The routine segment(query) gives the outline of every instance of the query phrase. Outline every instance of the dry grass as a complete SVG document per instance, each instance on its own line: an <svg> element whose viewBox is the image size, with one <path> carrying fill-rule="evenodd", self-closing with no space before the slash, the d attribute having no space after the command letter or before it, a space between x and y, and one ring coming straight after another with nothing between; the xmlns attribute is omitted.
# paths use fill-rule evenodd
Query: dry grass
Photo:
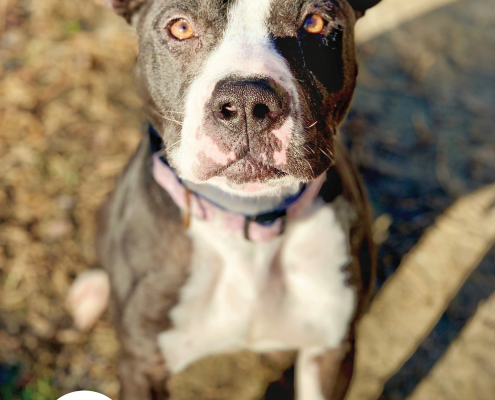
<svg viewBox="0 0 495 400"><path fill-rule="evenodd" d="M0 362L19 363L26 365L25 383L45 379L53 380L53 386L63 391L91 387L114 398L119 388L115 378L115 359L118 348L109 322L101 322L89 336L74 331L63 305L68 288L74 276L92 266L95 261L93 242L95 212L113 185L113 176L121 170L140 138L140 101L136 96L131 73L137 53L137 43L134 33L124 22L90 1L45 0L41 1L0 1L1 38L0 59L0 251Z"/></svg>

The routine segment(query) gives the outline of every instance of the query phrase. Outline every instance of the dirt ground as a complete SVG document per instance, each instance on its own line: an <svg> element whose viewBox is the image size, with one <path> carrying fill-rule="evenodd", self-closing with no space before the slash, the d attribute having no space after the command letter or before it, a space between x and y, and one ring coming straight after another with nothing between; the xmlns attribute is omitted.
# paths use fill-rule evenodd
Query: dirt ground
<svg viewBox="0 0 495 400"><path fill-rule="evenodd" d="M117 400L119 387L115 376L119 348L107 316L88 334L75 331L63 305L67 290L74 277L95 264L93 241L95 212L113 185L113 180L138 144L143 117L133 83L132 70L137 52L136 36L124 22L89 0L0 0L0 398L7 400L50 400L68 392L83 389L95 390ZM342 133L365 178L376 213L379 232L375 240L381 244L379 286L394 273L402 259L434 221L455 199L495 180L495 6L494 0L463 0L430 13L359 46L361 68L355 100ZM451 302L439 323L405 366L387 383L382 399L404 399L427 374L472 315L480 301L495 291L495 250L491 251Z"/></svg>
<svg viewBox="0 0 495 400"><path fill-rule="evenodd" d="M361 46L359 52L361 67L359 81L351 112L343 130L354 159L361 166L376 213L383 225L391 222L387 239L382 245L379 259L381 266L379 280L381 284L394 273L403 257L417 242L427 228L458 198L495 180L495 71L492 66L495 61L495 2L491 0L471 0L457 2L423 16ZM495 248L484 259L449 305L436 326L407 363L387 384L381 400L404 399L430 370L474 313L479 302L489 297L495 290Z"/></svg>
<svg viewBox="0 0 495 400"><path fill-rule="evenodd" d="M121 170L140 139L141 109L133 84L132 70L137 52L136 37L123 21L89 1L61 1L57 0L27 1L20 0L1 3L5 13L5 29L1 37L0 124L0 309L0 359L3 365L0 375L0 390L5 400L21 398L54 399L59 394L84 388L97 390L115 399L118 391L115 364L118 348L111 325L103 320L90 334L81 334L72 329L72 322L64 307L64 300L70 283L77 274L93 266L95 261L93 243L95 212L113 185L113 177Z"/></svg>

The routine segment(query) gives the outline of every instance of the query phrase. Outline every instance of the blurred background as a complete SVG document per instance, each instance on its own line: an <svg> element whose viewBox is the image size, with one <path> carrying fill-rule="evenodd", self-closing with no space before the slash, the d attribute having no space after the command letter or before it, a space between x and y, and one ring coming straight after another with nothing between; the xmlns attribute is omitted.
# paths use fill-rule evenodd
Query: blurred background
<svg viewBox="0 0 495 400"><path fill-rule="evenodd" d="M0 400L50 400L74 390L95 390L117 400L119 387L115 374L119 347L107 315L89 334L75 331L63 303L74 276L95 265L93 241L95 213L140 140L144 117L135 89L132 72L137 52L137 37L125 22L92 0L0 0ZM495 181L495 0L437 0L438 7L428 7L420 13L408 9L408 0L387 0L360 23L358 54L360 65L358 86L349 115L342 128L342 136L365 179L375 212L375 241L381 246L378 286L393 287L395 274L404 257L435 222L455 201ZM495 292L495 237L486 239L486 248L465 272L452 298L446 295L425 337L416 338L415 350L391 368L382 393L354 399L407 399L448 351L483 302ZM495 379L495 363L473 357L473 366ZM485 388L459 400L495 399L495 393ZM390 324L390 332L401 329L401 325ZM485 351L495 353L493 340ZM413 308L400 310L406 316Z"/></svg>

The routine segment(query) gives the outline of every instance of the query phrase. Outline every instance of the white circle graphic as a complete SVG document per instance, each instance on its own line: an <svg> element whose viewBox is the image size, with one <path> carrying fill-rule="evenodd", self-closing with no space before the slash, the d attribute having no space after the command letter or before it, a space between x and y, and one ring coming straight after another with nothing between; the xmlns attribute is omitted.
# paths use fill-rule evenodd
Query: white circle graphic
<svg viewBox="0 0 495 400"><path fill-rule="evenodd" d="M83 390L85 391L79 391L67 394L59 398L58 400L112 400L108 398L108 397L96 392Z"/></svg>

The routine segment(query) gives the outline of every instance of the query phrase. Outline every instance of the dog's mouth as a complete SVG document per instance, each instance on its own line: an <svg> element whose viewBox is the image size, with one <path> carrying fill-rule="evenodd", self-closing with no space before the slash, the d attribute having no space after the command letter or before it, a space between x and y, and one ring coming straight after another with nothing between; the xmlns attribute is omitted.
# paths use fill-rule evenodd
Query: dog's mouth
<svg viewBox="0 0 495 400"><path fill-rule="evenodd" d="M237 184L243 184L255 182L263 183L273 179L281 178L287 175L286 173L272 166L267 165L251 156L246 156L246 157L233 163L223 170L218 176L224 177Z"/></svg>

